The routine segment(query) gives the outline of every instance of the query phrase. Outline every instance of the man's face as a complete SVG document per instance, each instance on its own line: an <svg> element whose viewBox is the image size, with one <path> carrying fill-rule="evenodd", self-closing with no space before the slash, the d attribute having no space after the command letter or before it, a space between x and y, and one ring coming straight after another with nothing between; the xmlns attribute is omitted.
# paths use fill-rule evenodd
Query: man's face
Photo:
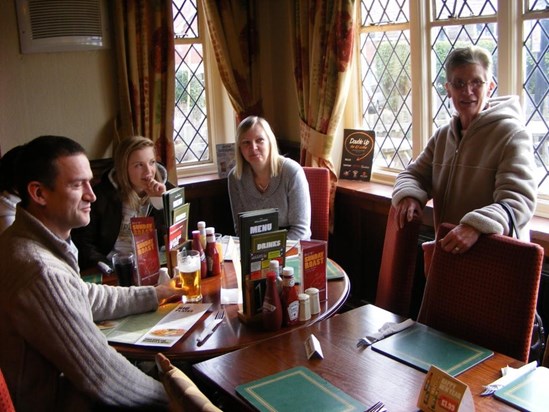
<svg viewBox="0 0 549 412"><path fill-rule="evenodd" d="M88 158L83 154L59 157L55 163L58 171L53 190L41 185L43 204L42 213L47 227L63 239L67 239L70 235L70 230L87 225L90 220L91 203L97 200L89 183L93 177Z"/></svg>

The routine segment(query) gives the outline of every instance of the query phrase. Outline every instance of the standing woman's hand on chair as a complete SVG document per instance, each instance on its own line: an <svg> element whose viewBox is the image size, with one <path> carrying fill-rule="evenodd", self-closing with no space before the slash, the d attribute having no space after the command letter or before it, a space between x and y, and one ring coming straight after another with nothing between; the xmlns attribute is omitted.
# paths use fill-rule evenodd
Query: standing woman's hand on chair
<svg viewBox="0 0 549 412"><path fill-rule="evenodd" d="M411 222L414 218L416 216L421 219L423 211L421 206L419 202L415 198L409 197L404 197L399 203L396 207L395 219L396 219L397 226L401 229L405 226L406 223Z"/></svg>
<svg viewBox="0 0 549 412"><path fill-rule="evenodd" d="M477 241L481 233L476 229L471 226L464 224L460 224L452 229L440 242L442 249L449 253L460 254L467 252Z"/></svg>

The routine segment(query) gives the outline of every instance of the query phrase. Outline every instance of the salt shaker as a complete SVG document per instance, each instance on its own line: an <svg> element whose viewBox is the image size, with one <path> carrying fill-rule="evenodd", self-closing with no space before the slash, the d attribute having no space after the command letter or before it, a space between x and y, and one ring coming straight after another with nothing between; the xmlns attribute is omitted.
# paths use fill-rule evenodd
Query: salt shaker
<svg viewBox="0 0 549 412"><path fill-rule="evenodd" d="M312 287L306 289L305 292L310 298L310 309L311 315L315 315L319 313L320 313L319 291L317 288Z"/></svg>
<svg viewBox="0 0 549 412"><path fill-rule="evenodd" d="M311 317L310 300L309 295L305 293L302 293L298 295L299 303L299 321L306 321L310 319Z"/></svg>

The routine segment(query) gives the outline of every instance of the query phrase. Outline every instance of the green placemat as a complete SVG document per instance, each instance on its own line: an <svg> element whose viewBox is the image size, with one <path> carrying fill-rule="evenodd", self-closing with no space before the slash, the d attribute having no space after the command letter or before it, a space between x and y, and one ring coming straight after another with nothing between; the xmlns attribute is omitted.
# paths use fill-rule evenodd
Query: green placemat
<svg viewBox="0 0 549 412"><path fill-rule="evenodd" d="M313 372L305 367L297 367L257 380L236 387L236 392L260 411L308 411L315 412L328 411L332 412L345 411L363 411L367 408L362 404Z"/></svg>
<svg viewBox="0 0 549 412"><path fill-rule="evenodd" d="M286 266L291 266L294 270L294 278L297 284L301 283L301 266L299 258L297 255L290 257L286 259ZM344 277L343 273L341 271L332 261L328 259L327 264L327 280L331 280L340 279Z"/></svg>
<svg viewBox="0 0 549 412"><path fill-rule="evenodd" d="M531 411L533 412L549 410L549 369L544 367L538 367L533 371L519 378L515 381L495 392L494 397L510 404L519 409L525 411Z"/></svg>
<svg viewBox="0 0 549 412"><path fill-rule="evenodd" d="M432 364L453 376L457 375L488 358L493 356L493 352L477 345L447 335L422 324L416 323L415 325L396 334L382 340L372 345L372 349L418 369L427 372Z"/></svg>

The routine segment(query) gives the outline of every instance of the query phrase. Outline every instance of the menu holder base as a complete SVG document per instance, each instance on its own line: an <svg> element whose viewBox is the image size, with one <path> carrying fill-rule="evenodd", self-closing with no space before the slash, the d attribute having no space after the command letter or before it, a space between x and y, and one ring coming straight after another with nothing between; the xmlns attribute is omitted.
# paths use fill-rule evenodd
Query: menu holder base
<svg viewBox="0 0 549 412"><path fill-rule="evenodd" d="M253 327L262 327L262 318L261 314L258 314L253 316L249 316L245 314L242 310L240 310L236 313L238 313L238 317L240 321L248 326Z"/></svg>
<svg viewBox="0 0 549 412"><path fill-rule="evenodd" d="M177 247L169 250L166 249L166 265L168 269L168 272L172 278L175 274L175 269L177 266L177 257L178 253L184 249L188 250L192 250L192 240L187 240L178 245Z"/></svg>

